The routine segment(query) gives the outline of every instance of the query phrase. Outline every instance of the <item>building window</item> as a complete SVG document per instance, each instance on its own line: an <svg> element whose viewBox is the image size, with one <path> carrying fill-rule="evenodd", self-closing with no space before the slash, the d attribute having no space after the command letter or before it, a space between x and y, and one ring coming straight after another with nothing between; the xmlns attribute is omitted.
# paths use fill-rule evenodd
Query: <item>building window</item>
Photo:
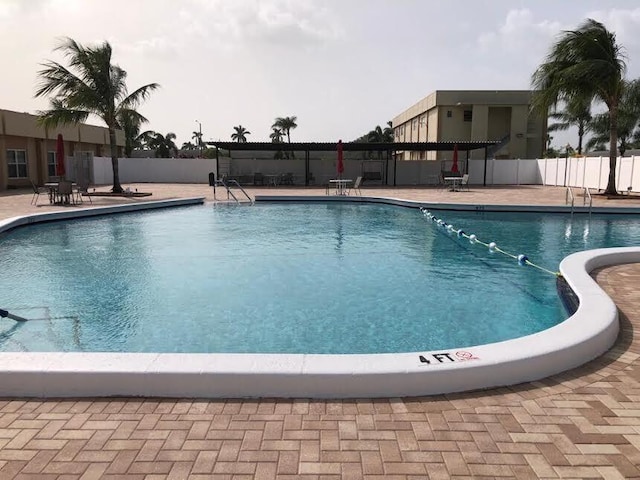
<svg viewBox="0 0 640 480"><path fill-rule="evenodd" d="M472 110L464 110L463 115L463 121L466 122L471 122L472 120Z"/></svg>
<svg viewBox="0 0 640 480"><path fill-rule="evenodd" d="M422 126L426 125L426 115L422 115L419 119L419 125Z"/></svg>
<svg viewBox="0 0 640 480"><path fill-rule="evenodd" d="M47 154L47 172L49 177L53 177L56 176L57 166L56 156L56 152L54 151L48 151Z"/></svg>
<svg viewBox="0 0 640 480"><path fill-rule="evenodd" d="M451 118L452 116L452 112L451 110L447 110L446 116L448 117L446 118Z"/></svg>
<svg viewBox="0 0 640 480"><path fill-rule="evenodd" d="M415 117L412 121L412 129L416 129L418 125L418 119L416 118Z"/></svg>
<svg viewBox="0 0 640 480"><path fill-rule="evenodd" d="M8 178L27 178L27 169L26 150L7 150Z"/></svg>

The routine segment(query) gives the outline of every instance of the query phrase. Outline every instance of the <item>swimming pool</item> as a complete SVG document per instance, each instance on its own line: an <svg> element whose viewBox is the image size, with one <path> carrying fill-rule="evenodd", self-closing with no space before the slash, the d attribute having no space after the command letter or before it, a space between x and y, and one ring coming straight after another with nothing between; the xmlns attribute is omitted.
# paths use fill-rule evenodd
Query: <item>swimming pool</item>
<svg viewBox="0 0 640 480"><path fill-rule="evenodd" d="M525 266L431 225L417 210L383 205L337 203L333 204L268 204L245 208L208 205L33 225L0 236L1 289L5 305L23 316L39 320L16 325L9 322L0 323L0 351L80 351L123 352L372 354L459 348L492 343L528 335L555 325L567 317L556 292L555 277ZM450 212L441 216L479 238L497 242L504 250L527 254L532 261L556 271L562 258L576 251L596 247L640 244L640 223L630 215L616 218L507 213Z"/></svg>
<svg viewBox="0 0 640 480"><path fill-rule="evenodd" d="M345 296L349 298L348 286L335 280L346 276L353 284L358 278L358 271L365 271L365 279L382 277L384 281L380 283L380 288L364 288L373 291L373 299L382 299L380 310L384 313L379 318L393 316L394 326L402 320L397 310L385 310L389 303L400 303L388 296L389 282L394 281L401 286L400 290L405 292L405 304L422 304L424 320L424 306L428 304L427 312L438 312L442 316L451 311L464 311L471 297L481 300L483 306L494 302L494 298L504 298L505 292L517 291L521 293L532 292L537 296L541 285L551 285L551 299L545 307L562 315L559 301L555 297L554 277L522 267L507 260L498 258L478 246L463 242L439 230L424 219L417 209L403 209L395 207L375 205L333 205L291 205L285 206L267 205L254 208L222 208L207 206L180 210L170 213L178 216L170 222L170 227L161 228L157 234L137 235L144 239L143 247L134 243L123 250L105 250L107 246L133 240L134 234L127 228L136 224L135 215L105 217L97 220L98 224L93 225L94 220L84 220L70 223L58 233L51 234L64 224L48 224L44 230L48 235L27 235L32 239L41 236L40 244L32 245L28 256L45 267L36 273L55 275L65 271L61 266L68 263L66 254L71 254L76 235L71 232L82 231L93 232L88 236L100 247L97 251L87 250L81 254L81 270L69 269L74 273L58 275L59 281L53 291L59 290L63 292L75 289L77 285L68 283L72 276L96 278L99 283L95 283L86 291L85 296L93 292L98 298L97 304L101 303L99 291L102 285L113 283L110 279L133 278L130 287L124 288L123 284L115 282L118 288L105 297L105 302L112 298L111 305L132 307L134 312L147 310L148 304L138 305L132 300L147 278L157 277L165 279L172 274L181 281L173 285L174 291L157 297L153 303L160 303L162 312L169 313L161 306L174 303L174 299L193 289L191 279L199 279L196 284L206 281L195 273L194 264L202 263L203 258L214 257L218 262L215 268L223 273L223 277L234 287L216 298L224 299L251 285L238 283L234 280L237 271L263 264L256 259L264 258L271 267L268 271L283 269L292 262L297 266L302 265L306 275L311 271L310 278L316 278L316 290L321 293L321 304L309 303L321 314L329 315L332 309L325 306L336 303ZM169 354L77 354L72 353L58 354L32 354L48 360L49 368L56 370L78 370L77 359L92 355L94 359L108 360L110 370L133 370L135 378L141 370L164 371L171 364L169 370L179 375L181 381L195 373L194 362L201 380L203 371L213 368L217 375L222 373L227 380L224 388L216 387L221 395L228 394L229 375L233 372L233 379L246 378L248 368L255 374L259 369L263 382L255 383L256 388L262 388L261 393L283 395L277 392L273 393L274 383L268 381L275 370L292 378L296 372L305 374L305 381L296 377L296 387L308 393L319 389L324 391L319 396L335 395L335 389L327 388L319 378L330 372L341 375L349 374L352 393L344 391L338 395L355 396L358 392L367 393L358 384L356 372L366 372L367 382L379 376L401 372L405 373L403 383L412 378L411 370L424 367L423 359L443 363L427 354L431 350L448 347L430 346L427 342L431 338L426 334L414 335L416 326L415 322L410 329L402 331L406 337L419 337L424 346L409 350L400 349L395 351L425 352L420 354L336 355L295 354L283 353L276 356L245 354L190 356L176 353L173 357ZM487 218L495 215L491 213L478 214L474 213L448 212L447 221L476 234L485 241L497 241L503 249L510 250L510 239L516 239L531 259L553 269L558 265L547 244L557 243L557 233L562 230L567 248L583 248L586 240L598 238L599 232L611 239L615 238L615 225L604 222L601 227L593 216L587 225L576 222L575 216L570 224L548 220L537 222L537 230L546 233L540 238L534 238L524 227L531 222L531 217L525 222L519 214L503 221L499 235L493 234L495 229L483 230ZM71 350L67 345L75 343L83 348L87 339L91 337L93 325L85 325L79 315L69 314L69 308L56 310L56 301L45 305L41 303L40 308L46 307L52 320L38 323L47 325L49 331L55 325L66 323L67 335L73 338L73 342L67 342L59 331L55 343ZM126 342L121 338L133 338L136 329L144 333L142 339L154 338L154 333L164 329L159 323L145 327L139 322L122 322L127 319L123 313L129 310L116 310L111 323L117 326L113 334L107 334L108 343L118 344L120 349ZM227 237L237 235L248 240L249 256L242 250L235 255L216 255L217 250L210 251L204 255L189 243L191 239L217 239L217 245L223 245ZM484 347L468 348L475 362L460 362L452 366L458 370L466 370L472 365L482 367L485 361L494 362ZM259 242L270 231L280 231L284 228L287 240L284 245L286 253L278 255L274 253L272 245ZM165 315L171 320L164 325L177 325L177 329L168 335L180 337L181 328L187 330L194 323L191 316L182 311L182 315ZM173 265L167 269L168 275L156 275L158 266L149 260L148 251L159 252L160 264L164 265L169 257L178 257L179 272ZM63 258L56 260L43 253L55 236L60 236L65 243ZM415 389L402 387L405 394L426 393L434 389L442 391L439 380L425 385L416 384ZM442 282L427 281L435 270L444 272L442 283L445 285L444 292L429 291L430 284ZM253 324L269 311L269 298L258 296L260 301L252 307L257 313ZM195 222L188 216L192 213L204 214L218 218L218 229L205 222ZM382 267L379 260L383 257L390 257L401 265L397 270L382 269L380 275L371 275ZM19 238L31 228L13 230L3 241L9 240L11 248L20 243ZM288 229L289 221L294 213L301 212L305 226ZM385 381L385 394L392 394L398 377ZM128 262L143 256L147 266L131 268ZM29 279L34 288L22 289L21 298L28 297L39 283L33 278ZM282 288L269 273L264 288ZM472 329L474 317L458 314L451 316L460 318ZM430 373L440 372L452 377L443 365L434 365ZM516 341L499 343L500 356L513 349L505 346ZM312 325L310 337L328 336L325 330L315 330ZM186 226L194 223L203 229L198 232L187 233ZM99 267L95 272L86 272L92 262L87 259L95 258ZM355 337L353 328L347 328L337 337ZM464 257L467 261L457 265L450 270L446 270L446 265ZM155 221L156 213L140 215L143 222ZM111 277L106 266L111 261L119 266ZM269 329L286 333L283 328L269 320ZM382 235L371 238L372 225L377 225ZM240 228L247 224L252 225L251 235L243 234ZM255 218L250 223L245 215L265 215L264 221ZM91 367L94 375L106 367L100 363ZM284 289L285 294L295 294L296 280L293 285ZM353 343L346 342L346 346L375 343L365 336L365 342ZM416 264L430 269L410 273ZM14 354L13 359L32 358L27 354ZM627 224L623 237L632 242ZM317 277L326 277L328 286L317 282ZM519 306L513 311L520 313L520 300L516 299L510 302ZM467 377L466 383L471 389L477 383ZM324 275L318 266L325 264L329 267ZM225 257L234 257L232 264L224 264ZM133 355L139 364L131 368L132 357L127 355ZM469 292L476 292L487 286L483 293L469 296ZM206 329L198 331L201 336L211 335ZM356 217L366 217L367 221L361 225ZM316 243L321 241L329 245L322 249ZM545 298L539 298L533 303L544 304ZM234 223L231 217L237 217L245 221ZM30 335L39 338L36 343L41 341L46 335ZM301 240L302 247L295 246L294 240ZM304 257L312 257L314 262L306 263ZM176 250L185 251L187 255L176 255ZM488 274L491 270L498 275L493 279ZM339 288L334 292L326 289L334 287L336 283ZM166 329L162 335L155 335L163 339L167 336ZM352 298L361 299L362 291ZM367 304L367 311L376 311L371 306ZM368 264L374 265L374 270L367 270ZM213 302L217 308L225 302ZM347 260L357 259L354 266ZM480 357L473 357L477 352L483 352ZM316 214L321 208L323 212L320 217ZM500 371L494 364L493 373ZM221 309L227 313L231 310L227 307ZM561 259L564 253L561 248L559 254ZM360 230L366 234L361 236L357 234ZM401 229L404 235L395 235ZM14 336L17 329L10 333L10 337ZM76 321L67 317L79 317ZM103 223L104 230L97 226ZM423 371L417 374L422 379ZM451 343L457 348L461 344ZM425 303L417 302L420 297ZM460 353L454 350L450 355ZM171 240L166 244L167 235ZM456 299L462 299L459 303L455 303ZM553 324L559 320L555 316ZM528 325L528 321L518 323ZM536 244L538 249L531 250ZM447 294L445 299L438 298ZM359 212L352 218L353 212ZM381 247L390 244L390 248ZM535 351L530 354L535 358ZM213 271L210 267L207 272Z"/></svg>

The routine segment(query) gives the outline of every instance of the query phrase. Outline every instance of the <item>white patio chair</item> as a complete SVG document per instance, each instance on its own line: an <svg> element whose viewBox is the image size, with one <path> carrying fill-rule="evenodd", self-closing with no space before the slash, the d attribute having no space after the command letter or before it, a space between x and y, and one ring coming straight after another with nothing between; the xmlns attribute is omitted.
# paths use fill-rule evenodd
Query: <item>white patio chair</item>
<svg viewBox="0 0 640 480"><path fill-rule="evenodd" d="M469 187L468 183L469 179L469 174L464 174L462 177L460 184L460 188L461 190L465 188L466 188L467 191L469 191Z"/></svg>
<svg viewBox="0 0 640 480"><path fill-rule="evenodd" d="M356 193L361 196L360 186L362 182L362 176L358 176L355 181L352 187L349 189L348 194L351 194L352 189L355 193Z"/></svg>

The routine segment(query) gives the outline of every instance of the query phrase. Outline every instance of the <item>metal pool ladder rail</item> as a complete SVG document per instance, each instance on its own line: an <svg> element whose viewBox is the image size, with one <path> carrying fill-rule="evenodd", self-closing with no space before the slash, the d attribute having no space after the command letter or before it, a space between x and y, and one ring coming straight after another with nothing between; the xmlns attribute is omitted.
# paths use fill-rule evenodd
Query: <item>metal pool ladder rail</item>
<svg viewBox="0 0 640 480"><path fill-rule="evenodd" d="M573 213L574 205L575 201L574 196L572 190L570 186L568 186L566 190L565 197L565 204L569 204L570 202L571 208L571 213Z"/></svg>
<svg viewBox="0 0 640 480"><path fill-rule="evenodd" d="M251 205L253 205L253 200L236 180L234 179L227 180L223 179L215 180L215 177L212 177L213 174L210 174L209 179L210 186L213 186L214 194L214 199L216 199L216 185L220 185L224 187L227 192L227 198L232 197L236 203L240 204L240 201L234 194L231 190L231 186L237 187L246 197Z"/></svg>
<svg viewBox="0 0 640 480"><path fill-rule="evenodd" d="M591 214L592 208L592 203L593 201L592 196L588 187L584 187L583 200L583 205L584 207L587 203L587 199L588 200L589 212L589 214Z"/></svg>

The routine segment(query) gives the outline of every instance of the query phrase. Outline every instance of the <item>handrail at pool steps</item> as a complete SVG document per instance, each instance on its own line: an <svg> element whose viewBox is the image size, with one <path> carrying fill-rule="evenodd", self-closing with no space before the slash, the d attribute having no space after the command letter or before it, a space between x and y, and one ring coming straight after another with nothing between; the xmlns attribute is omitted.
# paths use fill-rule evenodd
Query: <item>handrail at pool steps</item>
<svg viewBox="0 0 640 480"><path fill-rule="evenodd" d="M230 185L234 186L241 190L242 192L247 198L252 206L254 202L253 200L238 182L237 180L233 179L225 179L224 177L216 180L214 172L209 172L209 185L213 187L214 193L214 199L216 199L216 185L221 185L226 189L227 193L227 198L228 200L230 195L235 201L238 205L240 202L230 189Z"/></svg>
<svg viewBox="0 0 640 480"><path fill-rule="evenodd" d="M587 202L588 198L589 214L591 214L592 208L593 199L592 198L589 187L584 187L583 200L583 206L585 206Z"/></svg>
<svg viewBox="0 0 640 480"><path fill-rule="evenodd" d="M565 204L569 204L569 200L570 198L571 212L572 213L573 213L574 203L575 201L574 196L572 190L570 186L567 186L565 194Z"/></svg>

